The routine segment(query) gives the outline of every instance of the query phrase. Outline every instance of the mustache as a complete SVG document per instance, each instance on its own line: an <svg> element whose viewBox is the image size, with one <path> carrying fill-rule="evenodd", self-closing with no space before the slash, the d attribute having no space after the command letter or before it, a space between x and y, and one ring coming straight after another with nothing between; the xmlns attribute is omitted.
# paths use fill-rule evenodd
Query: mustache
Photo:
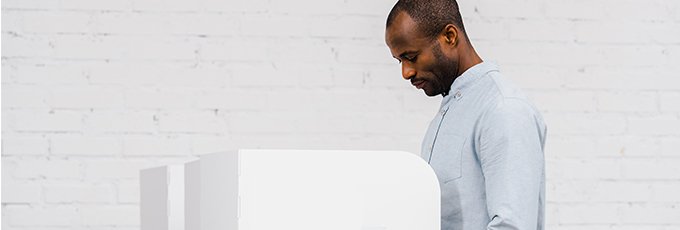
<svg viewBox="0 0 680 230"><path fill-rule="evenodd" d="M410 79L411 84L413 84L417 82L425 81L429 81L421 78L413 77Z"/></svg>

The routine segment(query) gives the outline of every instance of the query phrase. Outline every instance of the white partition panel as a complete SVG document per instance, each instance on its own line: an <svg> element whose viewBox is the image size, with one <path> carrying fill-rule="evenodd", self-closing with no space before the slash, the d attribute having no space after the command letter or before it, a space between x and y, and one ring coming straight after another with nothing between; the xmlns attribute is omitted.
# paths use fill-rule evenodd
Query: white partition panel
<svg viewBox="0 0 680 230"><path fill-rule="evenodd" d="M201 161L197 160L190 162L185 164L185 189L184 187L185 195L185 230L201 229L200 208L201 201L200 188L201 183L200 179L201 171L200 165Z"/></svg>
<svg viewBox="0 0 680 230"><path fill-rule="evenodd" d="M311 150L239 150L230 152L208 154L201 156L200 160L187 163L185 167L185 204L186 229L215 230L233 229L248 230L290 229L295 230L413 230L440 230L440 194L437 179L429 165L417 156L406 152L388 151L333 151Z"/></svg>
<svg viewBox="0 0 680 230"><path fill-rule="evenodd" d="M140 200L141 230L181 230L185 229L184 217L185 211L185 197L184 190L185 186L184 177L184 165L170 165L141 170L140 173L140 194L141 198Z"/></svg>

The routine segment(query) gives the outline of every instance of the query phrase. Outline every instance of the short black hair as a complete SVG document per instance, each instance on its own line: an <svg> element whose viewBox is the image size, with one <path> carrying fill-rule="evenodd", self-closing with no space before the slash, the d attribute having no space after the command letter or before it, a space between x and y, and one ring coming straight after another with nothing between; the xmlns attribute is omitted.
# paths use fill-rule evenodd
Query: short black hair
<svg viewBox="0 0 680 230"><path fill-rule="evenodd" d="M467 40L467 34L465 31L461 15L456 0L399 0L393 7L388 16L386 24L387 29L393 22L396 17L402 12L407 13L417 24L420 31L430 38L435 38L447 24L453 24L461 29Z"/></svg>

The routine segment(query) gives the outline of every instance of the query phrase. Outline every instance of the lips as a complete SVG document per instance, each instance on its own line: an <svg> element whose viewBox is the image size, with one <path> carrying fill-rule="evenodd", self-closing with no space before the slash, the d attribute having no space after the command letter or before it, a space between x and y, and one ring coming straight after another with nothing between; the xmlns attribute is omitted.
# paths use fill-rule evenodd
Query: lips
<svg viewBox="0 0 680 230"><path fill-rule="evenodd" d="M411 82L413 86L414 86L419 89L422 89L424 86L426 81L424 80L416 80Z"/></svg>

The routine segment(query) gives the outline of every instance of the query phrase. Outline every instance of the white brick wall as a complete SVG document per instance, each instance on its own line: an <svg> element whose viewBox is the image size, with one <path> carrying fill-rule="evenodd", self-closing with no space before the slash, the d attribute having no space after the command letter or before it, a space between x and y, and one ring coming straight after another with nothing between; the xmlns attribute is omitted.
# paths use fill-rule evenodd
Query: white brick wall
<svg viewBox="0 0 680 230"><path fill-rule="evenodd" d="M389 149L418 152L420 140L441 98L427 98L400 78L399 67L384 44L384 22L393 0L199 1L122 0L114 1L71 0L2 0L2 228L8 230L38 230L91 229L124 230L138 229L138 169L185 160L198 154L238 148ZM503 71L525 89L544 114L550 128L547 149L547 222L549 229L564 230L580 229L661 230L680 229L680 25L680 0L633 1L629 0L460 0L460 4L471 40L484 59L498 61Z"/></svg>

